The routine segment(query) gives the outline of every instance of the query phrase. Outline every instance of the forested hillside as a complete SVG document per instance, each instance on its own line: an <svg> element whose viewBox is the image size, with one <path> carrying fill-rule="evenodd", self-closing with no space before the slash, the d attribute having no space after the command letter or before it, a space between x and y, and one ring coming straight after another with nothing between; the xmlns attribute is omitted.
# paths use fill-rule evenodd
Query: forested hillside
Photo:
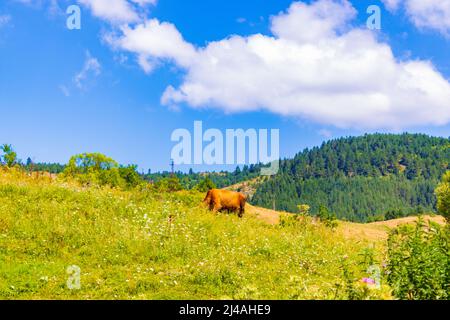
<svg viewBox="0 0 450 320"><path fill-rule="evenodd" d="M450 157L450 139L433 137L425 135L411 134L394 135L390 134L375 134L358 137L341 138L324 143L321 147L305 150L289 160L282 160L279 174L260 185L252 199L253 204L270 208L275 204L277 210L296 212L298 204L308 204L313 214L317 213L321 206L326 206L341 219L364 222L368 221L390 219L426 211L434 211L436 206L434 191L440 178L449 167Z"/></svg>

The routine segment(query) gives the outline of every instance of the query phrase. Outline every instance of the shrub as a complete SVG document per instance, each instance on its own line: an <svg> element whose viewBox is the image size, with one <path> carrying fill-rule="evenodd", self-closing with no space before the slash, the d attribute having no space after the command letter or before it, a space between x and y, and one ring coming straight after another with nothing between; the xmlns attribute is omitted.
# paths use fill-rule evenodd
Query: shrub
<svg viewBox="0 0 450 320"><path fill-rule="evenodd" d="M300 204L302 205L298 205L297 207L299 211L299 214L302 216L307 216L311 213L310 212L311 207L309 205L305 204Z"/></svg>
<svg viewBox="0 0 450 320"><path fill-rule="evenodd" d="M438 203L437 205L439 212L443 214L445 218L446 216L447 221L450 221L450 171L448 171L444 176L442 182L438 187L436 190L436 194L438 199Z"/></svg>
<svg viewBox="0 0 450 320"><path fill-rule="evenodd" d="M183 190L181 183L179 178L175 176L170 176L172 177L165 178L155 183L155 187L158 191L167 192L174 192Z"/></svg>
<svg viewBox="0 0 450 320"><path fill-rule="evenodd" d="M388 281L392 288L395 296L400 299L418 300L441 299L446 299L450 298L450 256L448 243L449 237L448 230L434 223L425 224L421 218L416 226L406 225L394 230L391 234L388 241Z"/></svg>
<svg viewBox="0 0 450 320"><path fill-rule="evenodd" d="M1 146L0 145L0 150L2 150L4 154L3 157L5 164L9 167L10 167L14 166L17 162L17 155L14 151L11 145L5 144ZM0 162L1 160L2 156L1 158L0 156Z"/></svg>
<svg viewBox="0 0 450 320"><path fill-rule="evenodd" d="M201 192L206 192L212 189L215 189L216 187L216 186L212 180L208 177L207 177L200 182L199 182L195 188L197 190Z"/></svg>
<svg viewBox="0 0 450 320"><path fill-rule="evenodd" d="M133 165L125 167L120 167L116 161L100 153L84 153L72 157L69 162L63 173L63 177L69 177L74 179L84 185L95 185L117 187L126 189L129 188L133 188L143 183L142 179L136 170L137 166Z"/></svg>
<svg viewBox="0 0 450 320"><path fill-rule="evenodd" d="M120 176L123 180L124 184L125 183L126 187L131 188L136 187L140 185L144 182L142 178L137 171L137 166L135 165L129 165L131 166L121 167L119 168L119 172Z"/></svg>
<svg viewBox="0 0 450 320"><path fill-rule="evenodd" d="M357 261L349 261L347 256L342 257L340 261L342 273L342 280L335 284L336 288L336 292L335 299L339 296L343 299L349 300L388 299L392 299L391 290L388 286L384 284L384 264L380 265L377 258L375 247L367 247L361 250L359 263L354 263Z"/></svg>
<svg viewBox="0 0 450 320"><path fill-rule="evenodd" d="M334 228L337 226L337 219L335 214L330 213L329 209L328 208L324 206L320 206L319 211L318 217L320 218L321 222L323 222L327 227Z"/></svg>

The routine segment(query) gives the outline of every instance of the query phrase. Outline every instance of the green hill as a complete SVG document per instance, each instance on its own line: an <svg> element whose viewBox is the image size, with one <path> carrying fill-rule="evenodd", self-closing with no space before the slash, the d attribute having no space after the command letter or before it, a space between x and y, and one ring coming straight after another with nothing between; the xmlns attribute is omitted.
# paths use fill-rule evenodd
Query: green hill
<svg viewBox="0 0 450 320"><path fill-rule="evenodd" d="M307 204L311 206L311 213L316 214L321 206L326 206L341 219L362 222L397 218L423 212L435 212L436 202L434 191L441 177L449 167L450 159L450 139L433 137L420 134L375 134L358 137L351 137L328 141L319 147L304 150L293 158L281 161L280 171L278 175L259 185L251 200L252 204L272 209L274 202L277 210L296 212L298 204Z"/></svg>
<svg viewBox="0 0 450 320"><path fill-rule="evenodd" d="M172 193L155 191L150 187L127 191L102 187L86 187L54 177L29 175L19 170L0 168L0 299L255 299L337 299L358 298L391 298L389 286L383 286L381 290L367 290L360 279L369 276L366 271L370 263L382 264L385 242L373 242L363 238L355 241L308 218L304 220L286 219L274 226L261 220L250 211L242 220L233 215L214 215L200 206L203 195L189 190ZM70 265L80 269L80 289L70 289L67 285L73 274L66 273Z"/></svg>

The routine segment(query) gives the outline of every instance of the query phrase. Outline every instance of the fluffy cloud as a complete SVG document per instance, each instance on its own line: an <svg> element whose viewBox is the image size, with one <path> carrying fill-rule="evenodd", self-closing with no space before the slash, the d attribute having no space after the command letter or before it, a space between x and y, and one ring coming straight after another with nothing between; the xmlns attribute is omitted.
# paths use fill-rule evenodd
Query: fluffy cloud
<svg viewBox="0 0 450 320"><path fill-rule="evenodd" d="M175 26L169 23L160 23L157 19L152 19L138 25L134 28L127 26L121 28L123 36L118 39L110 38L107 40L114 46L138 54L140 66L147 72L151 72L159 60L171 60L180 66L189 67L196 56L196 51L193 45L186 42Z"/></svg>
<svg viewBox="0 0 450 320"><path fill-rule="evenodd" d="M118 48L136 53L143 68L148 72L157 64L170 59L186 73L183 82L179 87L168 86L161 99L162 103L171 107L181 104L186 104L194 108L218 108L228 113L263 110L286 116L297 117L343 128L383 128L398 129L423 125L443 125L450 122L450 83L427 61L398 61L394 56L390 47L377 39L375 33L365 28L355 28L351 26L356 11L347 0L320 0L309 4L294 2L287 11L272 18L271 29L273 36L257 34L246 37L234 36L197 48L185 41L174 25L154 19L133 27L122 28L123 35L110 41Z"/></svg>
<svg viewBox="0 0 450 320"><path fill-rule="evenodd" d="M129 0L131 1L123 0L78 0L79 3L88 7L91 11L93 15L102 19L110 22L116 24L136 22L140 21L141 19L139 16L138 12L140 8L150 4L156 5L157 0Z"/></svg>
<svg viewBox="0 0 450 320"><path fill-rule="evenodd" d="M133 9L129 2L122 0L79 0L80 3L88 7L92 12L92 14L102 19L112 22L122 23L135 22L139 20L137 13Z"/></svg>
<svg viewBox="0 0 450 320"><path fill-rule="evenodd" d="M436 30L447 36L450 36L450 0L383 0L387 8L392 11L396 11L400 8L404 8L404 9L411 20L418 28Z"/></svg>
<svg viewBox="0 0 450 320"><path fill-rule="evenodd" d="M348 28L348 22L355 17L357 13L350 3L346 1L337 2L333 1L319 1L311 5L300 2L295 2L291 5L286 14L282 14L272 18L272 33L279 38L293 40L299 42L309 42L325 38L335 37L337 32L341 32Z"/></svg>

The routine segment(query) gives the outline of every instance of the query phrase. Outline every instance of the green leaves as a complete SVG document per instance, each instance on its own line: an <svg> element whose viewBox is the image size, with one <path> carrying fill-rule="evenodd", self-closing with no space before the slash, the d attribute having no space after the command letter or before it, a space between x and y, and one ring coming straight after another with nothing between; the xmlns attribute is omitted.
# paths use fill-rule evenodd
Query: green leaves
<svg viewBox="0 0 450 320"><path fill-rule="evenodd" d="M321 222L322 222L328 227L333 228L337 227L337 219L335 214L331 213L330 212L328 208L324 206L320 206L319 211L318 217L320 218Z"/></svg>
<svg viewBox="0 0 450 320"><path fill-rule="evenodd" d="M438 203L437 205L439 212L443 214L446 217L447 221L450 221L450 171L448 171L444 176L442 182L438 187L435 192L438 199Z"/></svg>
<svg viewBox="0 0 450 320"><path fill-rule="evenodd" d="M7 166L10 167L14 166L17 162L17 153L15 152L14 151L11 145L5 144L0 147L0 148L3 152L4 153L3 158ZM0 156L0 162L1 160L2 156L1 158Z"/></svg>
<svg viewBox="0 0 450 320"><path fill-rule="evenodd" d="M212 189L215 189L216 187L216 186L212 180L208 177L206 177L194 188L197 190L201 192L206 192Z"/></svg>
<svg viewBox="0 0 450 320"><path fill-rule="evenodd" d="M450 266L449 235L445 225L445 228L433 223L425 224L422 219L414 226L403 226L393 232L390 236L388 242L388 253L389 257L388 270L388 281L392 288L395 296L400 299L418 300L447 299L450 297Z"/></svg>
<svg viewBox="0 0 450 320"><path fill-rule="evenodd" d="M65 171L66 174L85 174L91 172L98 172L102 170L107 170L119 167L116 161L100 153L84 153L73 156L69 161L69 163Z"/></svg>
<svg viewBox="0 0 450 320"><path fill-rule="evenodd" d="M153 185L158 190L164 192L174 192L182 190L183 188L178 177L174 176L170 176L172 177L164 178Z"/></svg>
<svg viewBox="0 0 450 320"><path fill-rule="evenodd" d="M125 167L119 165L115 160L100 153L83 153L72 157L69 162L63 173L64 177L74 178L76 180L85 185L98 185L103 186L108 185L112 187L118 187L126 189L136 187L144 183L144 182L137 172L137 166L133 165Z"/></svg>

